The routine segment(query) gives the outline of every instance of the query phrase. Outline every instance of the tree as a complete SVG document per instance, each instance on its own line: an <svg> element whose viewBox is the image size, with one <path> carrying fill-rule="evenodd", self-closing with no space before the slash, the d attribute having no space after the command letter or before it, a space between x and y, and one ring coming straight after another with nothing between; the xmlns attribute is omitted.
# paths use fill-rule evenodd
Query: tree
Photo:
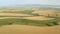
<svg viewBox="0 0 60 34"><path fill-rule="evenodd" d="M49 23L45 24L48 26L53 26Z"/></svg>
<svg viewBox="0 0 60 34"><path fill-rule="evenodd" d="M54 20L53 24L55 25L59 25L57 20Z"/></svg>
<svg viewBox="0 0 60 34"><path fill-rule="evenodd" d="M36 13L37 14L32 14L35 16L40 16L40 15Z"/></svg>

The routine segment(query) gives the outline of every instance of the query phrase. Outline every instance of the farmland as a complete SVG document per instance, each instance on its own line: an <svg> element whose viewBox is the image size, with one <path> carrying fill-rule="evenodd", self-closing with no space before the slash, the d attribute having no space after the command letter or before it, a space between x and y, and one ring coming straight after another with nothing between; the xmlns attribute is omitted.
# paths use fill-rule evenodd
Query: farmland
<svg viewBox="0 0 60 34"><path fill-rule="evenodd" d="M56 19L58 20L58 21L56 21L57 22L59 21L59 19L57 19L58 17L56 17L54 16L55 14L54 13L57 13L56 11L60 12L58 10L52 10L51 8L50 11L46 9L44 10L44 9L39 9L40 10L24 9L24 10L21 10L21 9L19 10L19 9L18 10L17 9L2 9L0 10L0 22L1 24L0 25L6 25L10 23L12 23L12 24L22 24L23 25L24 24L24 25L47 26L50 25L50 26L53 26ZM48 14L51 14L52 16L50 17L50 16L48 16ZM40 12L41 10L42 12ZM35 12L34 14L33 12ZM53 18L53 16L55 17ZM37 13L37 12L39 12ZM40 15L40 14L42 14ZM45 14L47 14L45 15ZM49 13L48 13L49 12ZM53 13L53 14L52 13ZM38 15L37 14L38 14ZM54 15L53 15L54 14ZM42 15L43 15L43 16ZM46 16L47 15L47 16Z"/></svg>
<svg viewBox="0 0 60 34"><path fill-rule="evenodd" d="M21 9L0 9L0 34L60 34L60 10L50 9L39 9L38 7L38 10L34 9L35 10L29 9L23 9L25 10Z"/></svg>

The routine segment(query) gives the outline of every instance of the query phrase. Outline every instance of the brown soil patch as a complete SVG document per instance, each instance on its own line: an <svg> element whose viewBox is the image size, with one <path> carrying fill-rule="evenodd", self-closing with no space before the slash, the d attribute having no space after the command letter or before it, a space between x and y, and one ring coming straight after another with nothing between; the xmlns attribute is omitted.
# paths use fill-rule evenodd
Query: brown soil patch
<svg viewBox="0 0 60 34"><path fill-rule="evenodd" d="M24 19L35 20L51 20L55 18L49 18L42 16L34 16L32 17L26 17L22 19Z"/></svg>
<svg viewBox="0 0 60 34"><path fill-rule="evenodd" d="M21 25L8 25L0 27L0 34L60 34L60 25L58 26L46 27L41 27L33 26Z"/></svg>

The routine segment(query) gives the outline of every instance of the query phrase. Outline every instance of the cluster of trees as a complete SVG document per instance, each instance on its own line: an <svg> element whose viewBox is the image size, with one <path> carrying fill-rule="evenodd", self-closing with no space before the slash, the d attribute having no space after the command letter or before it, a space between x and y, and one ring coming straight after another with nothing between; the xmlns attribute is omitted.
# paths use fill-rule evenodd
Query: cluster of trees
<svg viewBox="0 0 60 34"><path fill-rule="evenodd" d="M58 22L59 21L55 19L53 22L53 26L54 25L59 25ZM52 24L48 23L45 25L50 26L52 26Z"/></svg>

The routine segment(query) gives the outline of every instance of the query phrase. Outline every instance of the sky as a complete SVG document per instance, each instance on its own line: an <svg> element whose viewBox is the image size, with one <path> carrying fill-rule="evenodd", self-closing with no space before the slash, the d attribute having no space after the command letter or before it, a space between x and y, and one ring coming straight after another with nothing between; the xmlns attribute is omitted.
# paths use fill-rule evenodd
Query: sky
<svg viewBox="0 0 60 34"><path fill-rule="evenodd" d="M10 6L21 5L32 4L36 4L47 5L60 5L60 0L0 0L0 6Z"/></svg>

